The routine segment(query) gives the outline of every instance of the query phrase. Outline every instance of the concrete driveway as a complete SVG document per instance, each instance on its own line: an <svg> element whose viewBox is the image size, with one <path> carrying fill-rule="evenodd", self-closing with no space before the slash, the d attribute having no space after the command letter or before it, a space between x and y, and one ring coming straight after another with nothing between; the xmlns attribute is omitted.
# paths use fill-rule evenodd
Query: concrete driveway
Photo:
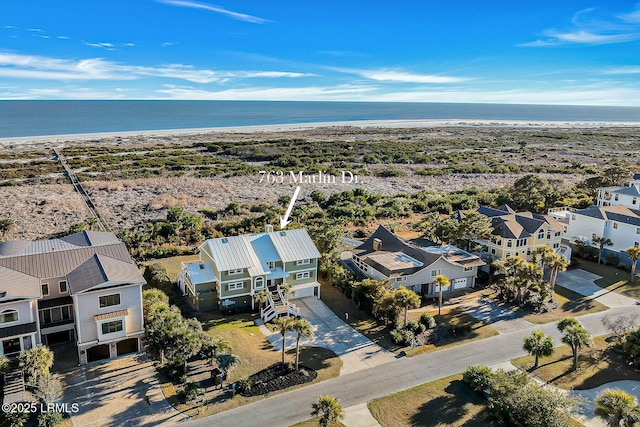
<svg viewBox="0 0 640 427"><path fill-rule="evenodd" d="M619 389L635 397L640 401L640 381L626 380L618 381L607 383L595 388L587 390L578 390L571 392L575 395L580 396L586 399L586 401L582 408L583 410L583 415L580 420L588 427L604 427L608 424L603 420L595 415L593 411L595 407L594 400L600 392L606 389Z"/></svg>
<svg viewBox="0 0 640 427"><path fill-rule="evenodd" d="M584 295L605 305L610 308L621 308L635 306L638 302L634 299L612 291L597 286L594 281L602 277L580 269L576 269L563 272L559 272L556 284L578 293ZM621 280L624 277L621 272Z"/></svg>
<svg viewBox="0 0 640 427"><path fill-rule="evenodd" d="M135 354L110 361L82 366L63 376L67 385L64 392L64 402L69 404L78 403L79 412L72 415L73 426L112 426L116 427L131 426L171 425L186 418L170 406L162 394L153 364L142 354Z"/></svg>
<svg viewBox="0 0 640 427"><path fill-rule="evenodd" d="M478 302L466 301L460 304L459 308L476 319L488 325L490 325L500 333L508 333L530 328L533 324L520 317L508 307L506 307L494 301L487 301Z"/></svg>
<svg viewBox="0 0 640 427"><path fill-rule="evenodd" d="M359 371L390 362L396 359L396 355L384 349L371 341L341 320L320 300L315 297L298 298L292 301L300 308L300 314L302 318L310 322L314 330L314 336L309 339L301 339L301 345L322 347L330 349L340 357L343 363L341 375ZM275 348L280 352L282 342L281 335L264 327L262 331ZM295 334L290 332L287 336L287 348L295 348Z"/></svg>

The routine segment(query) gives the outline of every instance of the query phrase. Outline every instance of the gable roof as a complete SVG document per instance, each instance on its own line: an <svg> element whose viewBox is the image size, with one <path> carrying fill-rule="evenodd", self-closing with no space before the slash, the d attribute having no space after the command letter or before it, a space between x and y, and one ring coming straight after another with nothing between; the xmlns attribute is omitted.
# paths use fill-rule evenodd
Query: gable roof
<svg viewBox="0 0 640 427"><path fill-rule="evenodd" d="M223 271L248 268L251 275L265 274L269 272L267 262L281 261L288 262L305 259L315 259L321 256L309 235L305 229L295 229L291 230L270 232L210 239L205 243L218 270Z"/></svg>
<svg viewBox="0 0 640 427"><path fill-rule="evenodd" d="M16 278L16 282L28 286L37 282L39 287L41 279L67 277L71 294L87 288L98 277L106 278L115 282L145 283L137 268L132 261L125 243L119 241L113 233L89 232L81 232L60 239L42 240L33 242L17 241L0 243L0 290L7 290L12 288L11 277ZM74 277L76 285L72 287L69 279L70 275ZM82 275L71 273L82 267ZM87 277L87 285L80 283ZM36 296L41 296L39 288Z"/></svg>
<svg viewBox="0 0 640 427"><path fill-rule="evenodd" d="M640 189L636 186L630 186L628 187L623 187L619 189L612 191L612 193L616 193L618 194L634 196L640 196Z"/></svg>
<svg viewBox="0 0 640 427"><path fill-rule="evenodd" d="M6 292L6 297L29 298L41 298L41 293L40 280L36 277L25 274L15 270L0 266L0 290Z"/></svg>
<svg viewBox="0 0 640 427"><path fill-rule="evenodd" d="M125 262L99 254L95 254L76 268L67 275L68 286L72 294L83 292L100 285L108 283L115 284L129 283L133 284L137 283L144 284L145 282L137 267L130 262Z"/></svg>

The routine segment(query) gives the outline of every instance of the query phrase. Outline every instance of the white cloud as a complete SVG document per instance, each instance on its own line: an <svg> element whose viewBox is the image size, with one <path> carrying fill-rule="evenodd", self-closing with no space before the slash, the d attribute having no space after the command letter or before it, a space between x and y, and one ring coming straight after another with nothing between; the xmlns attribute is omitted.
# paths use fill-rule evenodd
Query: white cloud
<svg viewBox="0 0 640 427"><path fill-rule="evenodd" d="M157 91L166 98L188 100L277 100L281 101L292 100L310 101L315 100L363 100L366 94L377 89L374 87L351 85L301 87L290 88L274 87L257 87L216 91L209 91L186 87L166 85L165 88Z"/></svg>
<svg viewBox="0 0 640 427"><path fill-rule="evenodd" d="M622 67L611 68L609 69L604 71L603 74L640 74L640 66L624 66Z"/></svg>
<svg viewBox="0 0 640 427"><path fill-rule="evenodd" d="M236 12L214 5L192 1L182 0L156 0L160 3L180 7L199 9L220 13L242 21L253 23L264 23L269 21L265 19L250 15Z"/></svg>
<svg viewBox="0 0 640 427"><path fill-rule="evenodd" d="M95 43L89 42L82 42L87 46L96 48L100 48L111 51L114 50L114 46L112 43L104 42Z"/></svg>
<svg viewBox="0 0 640 427"><path fill-rule="evenodd" d="M204 84L242 78L296 78L313 76L313 74L266 70L249 71L245 70L227 71L200 69L185 64L172 64L152 67L148 66L126 65L108 61L101 58L92 58L76 61L38 56L4 53L0 52L0 76L16 78L51 80L77 80L81 79L94 80L129 80L136 79L142 76L171 78Z"/></svg>
<svg viewBox="0 0 640 427"><path fill-rule="evenodd" d="M609 15L596 17L598 10L593 7L576 12L571 21L572 27L565 30L547 29L542 32L543 37L531 42L518 44L522 47L539 47L569 45L599 45L629 42L640 39L640 28L634 23L640 23L640 9L629 14Z"/></svg>
<svg viewBox="0 0 640 427"><path fill-rule="evenodd" d="M402 71L390 69L386 69L368 70L330 67L329 69L343 73L354 74L371 80L385 82L415 83L426 84L447 84L456 83L468 80L468 78L428 74L420 74L410 73Z"/></svg>

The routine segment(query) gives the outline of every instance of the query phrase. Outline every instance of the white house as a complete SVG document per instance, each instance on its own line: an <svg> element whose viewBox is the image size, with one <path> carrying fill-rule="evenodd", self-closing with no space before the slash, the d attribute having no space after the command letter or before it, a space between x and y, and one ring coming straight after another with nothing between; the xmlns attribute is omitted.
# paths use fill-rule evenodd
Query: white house
<svg viewBox="0 0 640 427"><path fill-rule="evenodd" d="M145 282L137 267L133 264L126 246L112 233L84 231L57 239L34 241L12 241L0 243L0 336L2 340L1 353L10 355L39 344L53 345L57 343L72 342L77 345L80 364L140 351L144 334L141 289Z"/></svg>
<svg viewBox="0 0 640 427"><path fill-rule="evenodd" d="M606 206L625 206L632 209L640 209L640 174L635 174L632 181L628 182L626 186L622 186L604 187L598 188L597 202L597 206L603 207Z"/></svg>
<svg viewBox="0 0 640 427"><path fill-rule="evenodd" d="M417 293L428 296L432 296L439 292L439 287L433 284L435 277L442 274L450 280L451 285L442 291L474 287L477 274L477 268L486 264L478 257L453 246L425 245L418 245L405 240L394 234L383 226L379 226L373 235L366 241L352 251L352 259L357 268L367 277L379 280L387 280L395 287L403 286Z"/></svg>
<svg viewBox="0 0 640 427"><path fill-rule="evenodd" d="M566 235L566 239L572 242L579 240L588 245L598 248L600 247L592 242L597 237L609 238L613 244L604 248L603 255L611 253L618 255L621 263L630 265L631 261L626 255L625 248L640 246L640 210L632 209L622 205L609 206L591 206L585 209L574 210L570 212Z"/></svg>

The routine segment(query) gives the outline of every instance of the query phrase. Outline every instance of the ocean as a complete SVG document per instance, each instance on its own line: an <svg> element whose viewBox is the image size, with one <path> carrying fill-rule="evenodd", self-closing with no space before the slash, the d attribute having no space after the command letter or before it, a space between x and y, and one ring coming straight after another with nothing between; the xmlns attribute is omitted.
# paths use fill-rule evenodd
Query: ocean
<svg viewBox="0 0 640 427"><path fill-rule="evenodd" d="M495 104L334 102L293 101L0 101L0 138L89 133L242 126L369 120L497 120L579 122L640 122L640 107L617 107Z"/></svg>

